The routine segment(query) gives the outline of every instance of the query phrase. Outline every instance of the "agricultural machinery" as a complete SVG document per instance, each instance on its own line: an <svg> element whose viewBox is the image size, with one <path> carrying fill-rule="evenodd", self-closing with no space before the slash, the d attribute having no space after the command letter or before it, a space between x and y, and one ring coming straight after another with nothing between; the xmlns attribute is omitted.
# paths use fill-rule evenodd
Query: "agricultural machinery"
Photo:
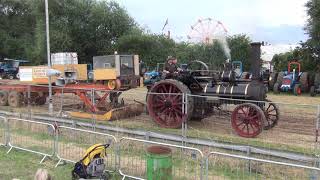
<svg viewBox="0 0 320 180"><path fill-rule="evenodd" d="M4 60L0 62L0 77L3 79L12 79L19 78L19 72L18 74L19 68L19 66L22 64L30 62L26 60L21 60L9 59L5 58Z"/></svg>
<svg viewBox="0 0 320 180"><path fill-rule="evenodd" d="M145 73L144 76L144 84L148 89L156 82L160 81L162 76L162 71L163 73L165 63L157 63L157 67L156 70L150 71ZM180 69L185 70L187 68L188 64L180 64Z"/></svg>
<svg viewBox="0 0 320 180"><path fill-rule="evenodd" d="M308 89L308 73L306 72L301 72L301 64L295 61L294 62L290 62L288 65L288 71L278 73L277 80L274 84L274 85L273 89L274 93L279 93L279 91L285 92L292 91L295 95L299 95L303 92L306 92ZM296 66L296 68L290 68L294 66Z"/></svg>
<svg viewBox="0 0 320 180"><path fill-rule="evenodd" d="M163 68L164 70L164 63L157 63L157 68L155 70L151 71L145 73L143 77L144 77L144 85L148 88L153 85L153 84L161 79Z"/></svg>
<svg viewBox="0 0 320 180"><path fill-rule="evenodd" d="M26 106L30 104L35 105L44 105L49 95L49 90L47 86L48 80L49 72L58 72L55 76L51 76L52 90L52 94L72 94L77 95L82 102L80 104L84 111L69 112L70 116L82 118L92 118L92 113L96 113L96 119L107 121L116 118L133 116L143 112L143 105L140 103L135 103L125 104L123 100L119 98L122 92L137 87L140 82L140 75L144 73L140 66L138 55L111 55L109 56L99 56L93 58L93 69L92 71L94 83L88 83L87 64L59 64L53 65L51 70L46 66L19 66L20 82L27 82L29 83L14 84L7 82L0 82L0 106L10 106L14 108Z"/></svg>
<svg viewBox="0 0 320 180"><path fill-rule="evenodd" d="M260 134L263 129L269 129L275 126L279 118L278 107L274 104L266 101L266 90L260 74L260 43L252 43L251 58L251 65L252 79L249 81L237 81L236 74L232 68L232 64L227 62L222 72L214 72L209 70L207 65L201 61L194 61L190 62L185 70L175 74L173 78L168 79L166 78L154 84L150 89L147 98L147 103L149 114L158 125L165 128L180 128L184 122L191 119L202 119L211 115L214 109L221 108L221 105L228 103L236 104L231 116L231 126L239 136L251 138ZM245 103L240 99L253 100L253 102Z"/></svg>

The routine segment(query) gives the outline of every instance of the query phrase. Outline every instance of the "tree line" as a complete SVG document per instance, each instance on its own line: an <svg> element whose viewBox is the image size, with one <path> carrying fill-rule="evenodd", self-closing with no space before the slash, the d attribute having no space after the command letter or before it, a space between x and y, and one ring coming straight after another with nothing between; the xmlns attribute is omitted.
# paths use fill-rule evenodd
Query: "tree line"
<svg viewBox="0 0 320 180"><path fill-rule="evenodd" d="M219 68L227 58L220 43L214 43L210 45L200 44L192 44L185 42L177 42L162 35L154 34L149 33L140 27L124 8L114 1L98 0L49 0L49 6L50 28L50 40L51 52L77 52L80 63L92 63L92 56L113 54L116 50L119 54L138 54L143 61L150 67L155 67L157 63L164 62L169 55L178 57L180 63L186 63L192 60L200 60L209 64L214 68ZM32 65L37 65L46 64L46 48L44 0L0 0L0 58L25 59L30 61ZM250 65L248 61L251 41L247 35L242 34L231 36L226 38L230 48L232 59L243 61L245 69L248 70Z"/></svg>

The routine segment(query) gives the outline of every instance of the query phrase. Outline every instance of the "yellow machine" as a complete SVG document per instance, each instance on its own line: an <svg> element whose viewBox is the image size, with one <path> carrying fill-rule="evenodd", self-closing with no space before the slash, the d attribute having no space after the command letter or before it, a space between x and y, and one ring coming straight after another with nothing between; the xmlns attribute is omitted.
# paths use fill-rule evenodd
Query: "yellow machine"
<svg viewBox="0 0 320 180"><path fill-rule="evenodd" d="M110 144L96 144L87 149L87 150L83 157L80 161L76 163L72 172L72 175L73 179L78 179L83 178L90 179L95 178L104 179L108 179L108 175L105 172L105 166L104 159L107 155L106 151Z"/></svg>
<svg viewBox="0 0 320 180"><path fill-rule="evenodd" d="M140 66L139 61L139 55L108 55L106 56L97 56L93 57L93 77L94 81L99 81L107 85L111 89L121 89L125 90L126 89L135 88L140 85L140 74L141 74L139 66Z"/></svg>

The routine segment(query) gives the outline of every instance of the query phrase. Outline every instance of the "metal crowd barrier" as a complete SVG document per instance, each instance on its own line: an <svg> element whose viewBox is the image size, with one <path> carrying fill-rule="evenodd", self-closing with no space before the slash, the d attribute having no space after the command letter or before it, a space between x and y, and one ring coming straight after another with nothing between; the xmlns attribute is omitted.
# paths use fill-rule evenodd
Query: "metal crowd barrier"
<svg viewBox="0 0 320 180"><path fill-rule="evenodd" d="M220 152L210 152L206 158L206 162L205 179L229 179L235 176L238 179L319 179L320 172L320 168L285 162L270 160L256 158L233 154L224 153Z"/></svg>
<svg viewBox="0 0 320 180"><path fill-rule="evenodd" d="M112 172L116 171L117 167L116 156L116 146L117 142L116 138L112 135L93 131L89 130L80 129L64 126L58 126L56 133L57 139L56 138L57 144L57 156L59 159L58 164L57 162L56 167L62 162L60 161L65 161L75 163L80 160L88 148L93 145L97 143L105 143L110 144L106 159L105 160L107 170Z"/></svg>
<svg viewBox="0 0 320 180"><path fill-rule="evenodd" d="M12 149L16 149L35 153L43 156L40 162L41 163L48 157L56 156L59 160L56 165L56 168L63 161L74 163L82 158L85 151L94 144L99 143L110 143L111 145L106 160L106 171L117 172L124 178L146 179L147 173L146 168L147 166L146 149L152 145L158 145L170 148L172 151L172 171L173 179L222 179L226 178L247 179L319 179L320 175L320 168L309 164L305 165L289 162L283 162L279 160L271 160L213 151L204 156L201 150L191 147L127 137L122 137L119 141L112 135L88 130L62 126L55 126L49 123L40 122L15 118L6 118L0 116L0 146L9 146L8 154Z"/></svg>
<svg viewBox="0 0 320 180"><path fill-rule="evenodd" d="M51 124L47 123L28 120L15 118L8 118L7 124L8 126L8 142L9 150L6 152L9 153L13 148L30 152L38 154L43 156L42 160L39 162L42 163L46 157L51 157L55 155L55 127Z"/></svg>
<svg viewBox="0 0 320 180"><path fill-rule="evenodd" d="M7 126L7 121L6 123L7 119L4 117L0 116L0 146L6 146L7 144L7 138L8 134L7 131L8 133L7 129L8 128Z"/></svg>
<svg viewBox="0 0 320 180"><path fill-rule="evenodd" d="M199 149L190 147L151 141L133 138L126 137L122 137L119 141L119 155L120 165L119 172L123 177L123 179L127 178L140 179L146 179L146 154L145 149L150 145L159 145L167 147L172 150L172 171L173 179L202 179L203 173L203 153Z"/></svg>

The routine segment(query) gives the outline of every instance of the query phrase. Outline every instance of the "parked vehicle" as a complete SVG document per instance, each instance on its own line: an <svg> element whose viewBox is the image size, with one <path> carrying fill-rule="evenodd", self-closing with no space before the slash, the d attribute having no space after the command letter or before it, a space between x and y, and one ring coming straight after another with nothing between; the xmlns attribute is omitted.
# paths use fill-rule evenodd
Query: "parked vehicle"
<svg viewBox="0 0 320 180"><path fill-rule="evenodd" d="M278 73L277 81L274 85L273 89L274 93L284 92L288 92L290 91L294 93L295 95L299 95L303 92L307 92L309 85L308 81L309 77L307 72L301 72L301 65L298 61L293 61L288 64L288 71ZM295 68L291 67L295 66Z"/></svg>
<svg viewBox="0 0 320 180"><path fill-rule="evenodd" d="M0 75L1 79L19 79L19 66L25 64L29 62L30 61L24 60L9 59L5 58L4 60L0 61Z"/></svg>

